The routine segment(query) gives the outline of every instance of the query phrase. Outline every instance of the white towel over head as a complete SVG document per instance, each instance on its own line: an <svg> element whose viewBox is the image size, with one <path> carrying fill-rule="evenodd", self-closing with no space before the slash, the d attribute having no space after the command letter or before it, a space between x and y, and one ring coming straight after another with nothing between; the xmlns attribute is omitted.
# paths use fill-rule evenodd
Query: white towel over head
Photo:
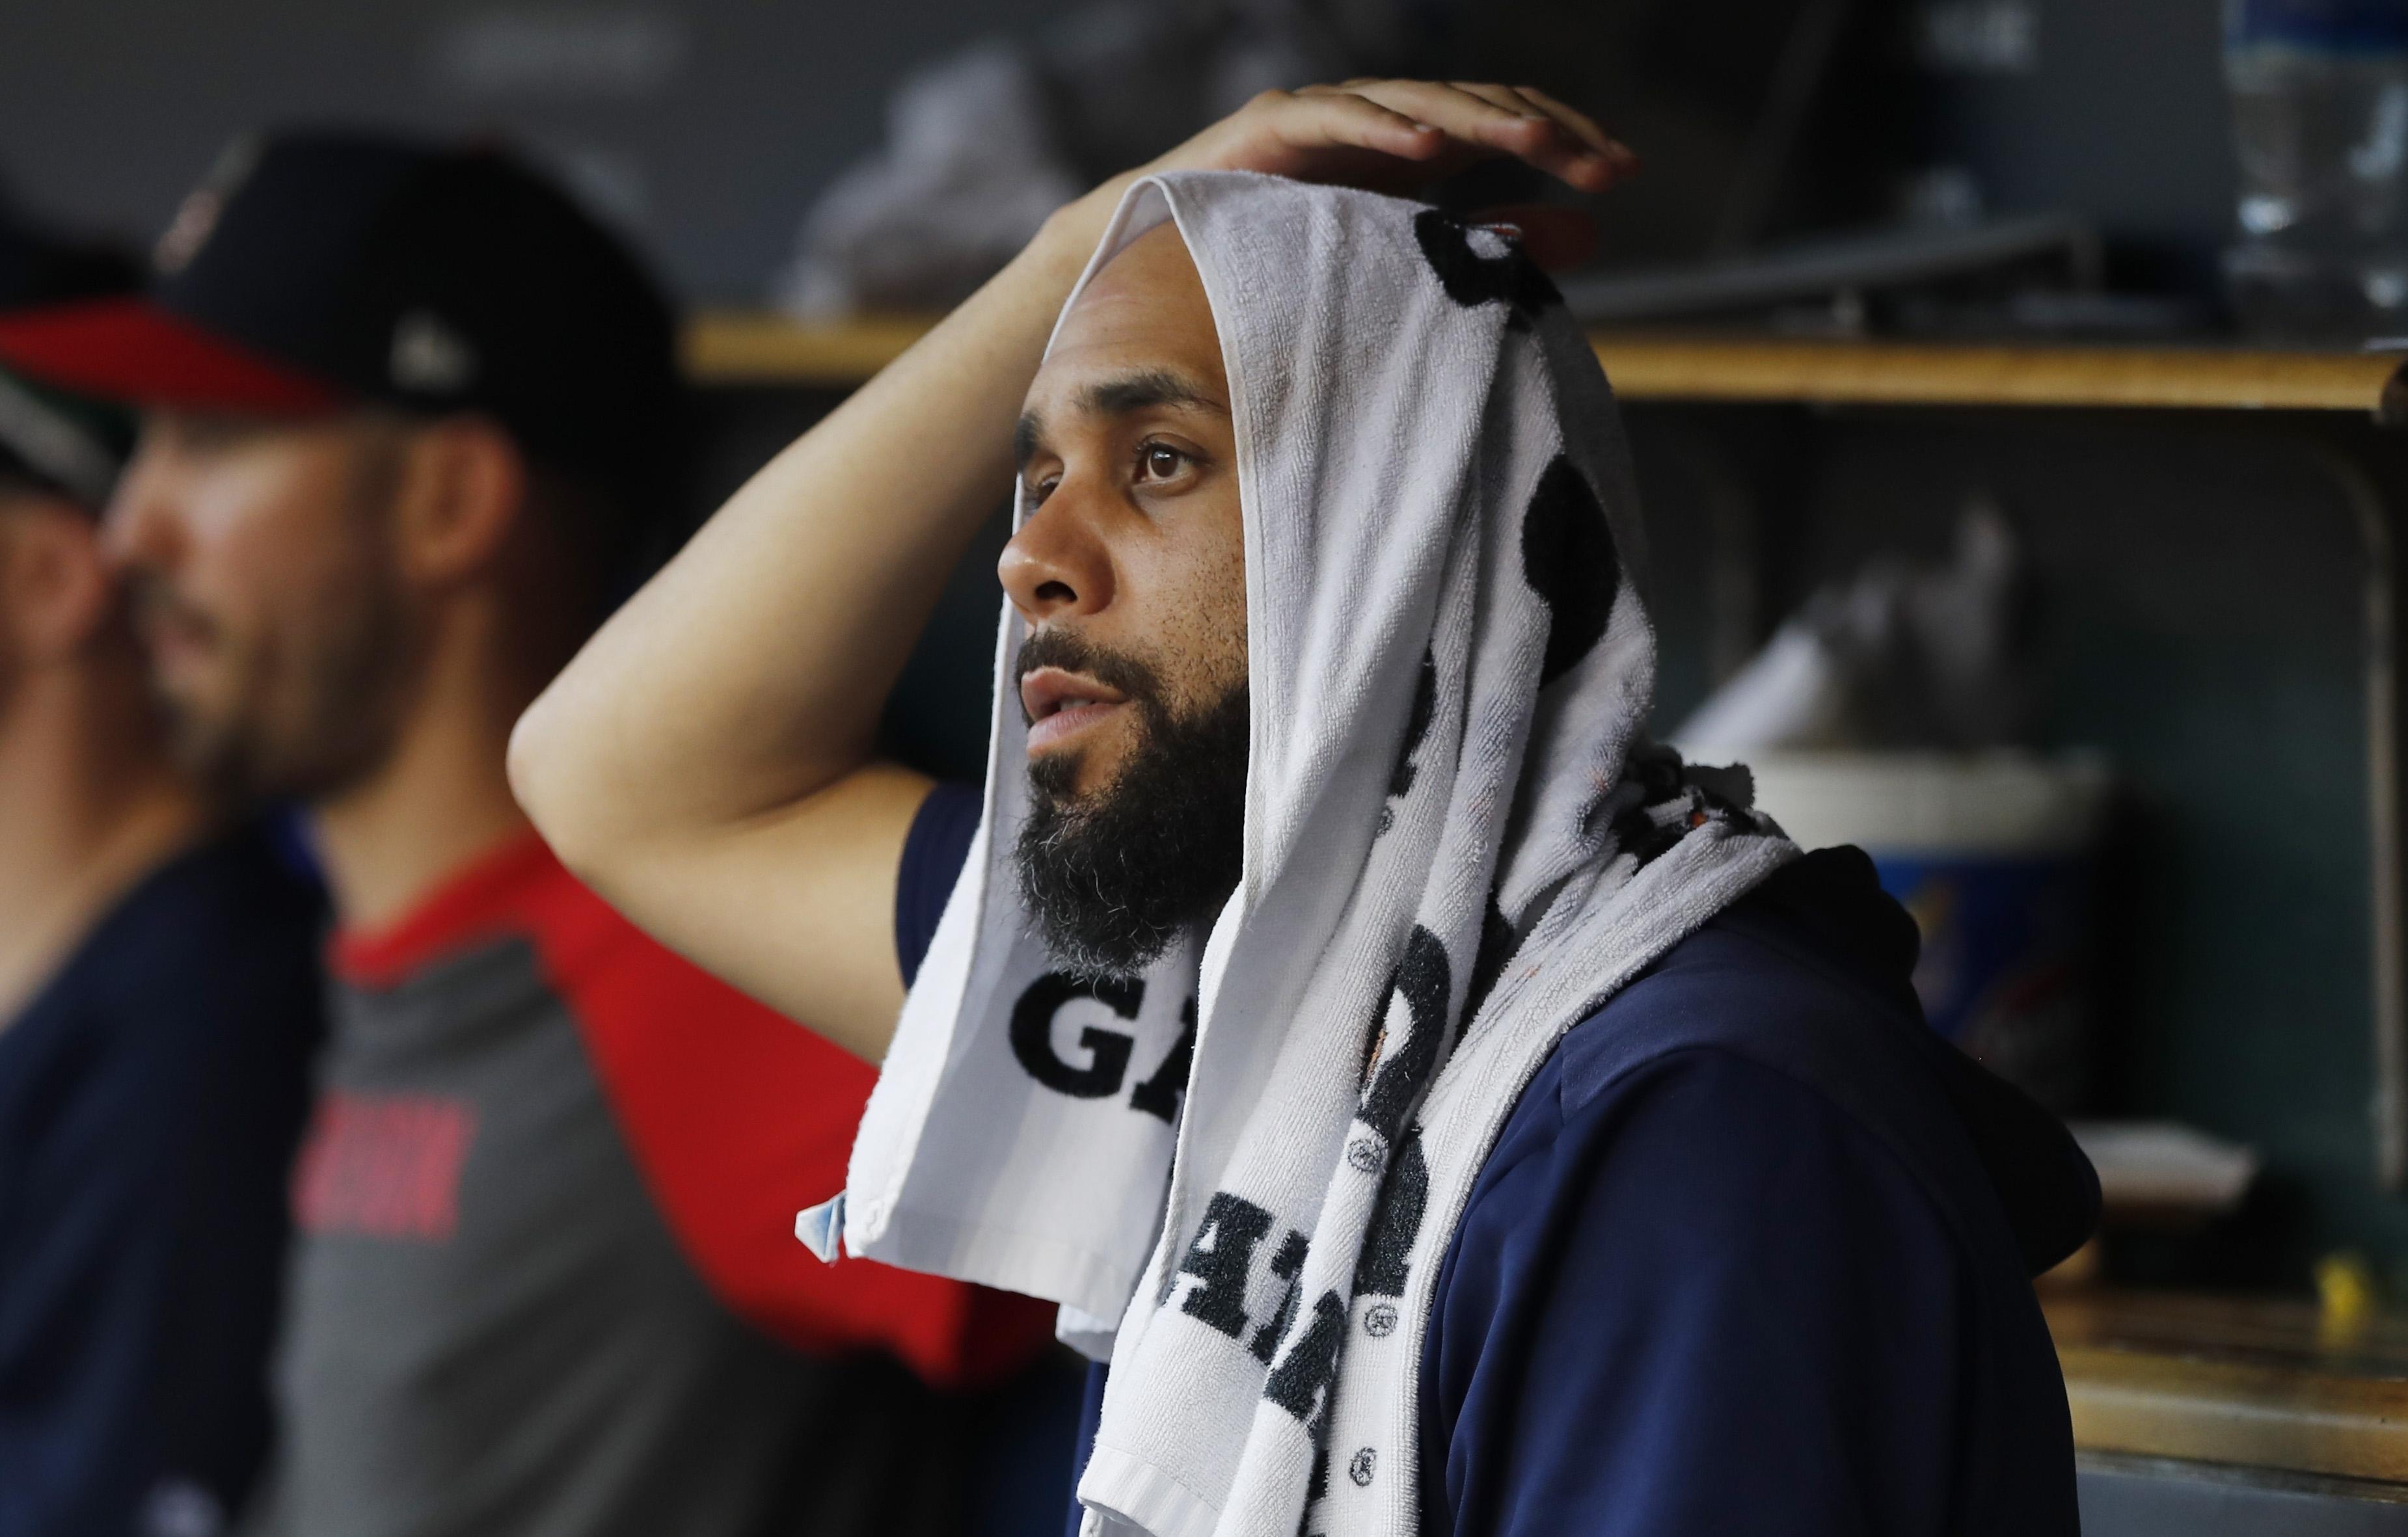
<svg viewBox="0 0 2408 1537"><path fill-rule="evenodd" d="M984 815L859 1131L839 1218L849 1251L1062 1302L1066 1335L1113 1362L1098 1436L1080 1491L1090 1533L1408 1533L1417 1530L1417 1372L1435 1278L1475 1174L1523 1088L1560 1038L1620 986L1797 852L1748 807L1743 776L1692 770L1641 735L1654 681L1654 634L1640 595L1641 534L1621 427L1597 361L1545 279L1506 235L1403 200L1251 175L1175 173L1140 183L1117 213L1087 276L1146 230L1174 220L1213 310L1230 390L1244 531L1251 716L1241 881L1204 939L1125 984L1084 983L1057 972L1023 912L1010 860L1028 806L1023 716L1010 682L1023 626L1005 607Z"/></svg>

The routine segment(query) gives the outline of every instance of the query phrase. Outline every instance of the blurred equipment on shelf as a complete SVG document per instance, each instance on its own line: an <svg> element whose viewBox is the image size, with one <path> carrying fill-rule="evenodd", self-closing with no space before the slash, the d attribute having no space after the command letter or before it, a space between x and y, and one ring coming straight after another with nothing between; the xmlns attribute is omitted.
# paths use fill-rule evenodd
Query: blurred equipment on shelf
<svg viewBox="0 0 2408 1537"><path fill-rule="evenodd" d="M2125 337L2170 334L2198 329L2206 319L2197 306L2177 296L2109 293L2103 290L2100 239L2086 221L2058 213L1963 225L1909 224L1781 244L1756 254L1635 270L1584 274L1559 284L1570 309L1584 321L1601 324L1739 323L1787 334Z"/></svg>
<svg viewBox="0 0 2408 1537"><path fill-rule="evenodd" d="M1884 888L1914 916L1924 941L1913 980L1932 1027L2062 1116L2082 1107L2092 1073L2090 975L2095 855L2108 801L2109 776L2103 762L2088 758L2047 759L2004 750L1974 754L1813 752L1752 754L1757 803L1805 847L1855 843L1873 858Z"/></svg>
<svg viewBox="0 0 2408 1537"><path fill-rule="evenodd" d="M838 176L804 219L798 256L781 281L776 298L789 311L810 319L872 310L942 308L958 303L1027 242L1051 211L1120 168L1145 162L1262 91L1356 74L1363 59L1343 38L1362 35L1376 16L1342 33L1292 0L1207 0L1173 7L1120 1L1088 8L1025 40L994 40L926 66L901 81L891 99L886 146ZM1407 0L1379 0L1355 11L1402 11Z"/></svg>
<svg viewBox="0 0 2408 1537"><path fill-rule="evenodd" d="M2315 1275L2318 1295L2318 1344L2327 1349L2348 1349L2363 1342L2382 1316L2383 1289L2365 1256L2354 1250L2342 1250L2325 1255L2315 1263Z"/></svg>
<svg viewBox="0 0 2408 1537"><path fill-rule="evenodd" d="M2408 7L2398 0L2227 0L2225 63L2239 168L2238 240L2225 253L2225 275L2231 302L2243 323L2255 332L2286 338L2344 340L2408 329Z"/></svg>
<svg viewBox="0 0 2408 1537"><path fill-rule="evenodd" d="M2181 1228L2235 1211L2245 1198L2262 1165L2257 1150L2173 1121L2075 1121L2070 1128L2100 1176L2103 1204L2112 1222Z"/></svg>
<svg viewBox="0 0 2408 1537"><path fill-rule="evenodd" d="M844 172L822 192L804 221L799 257L780 280L777 302L802 319L823 319L863 310L940 307L959 301L1026 243L1052 210L1077 194L1078 183L1052 151L1040 86L1021 52L996 45L932 65L902 82L890 107L887 147Z"/></svg>
<svg viewBox="0 0 2408 1537"><path fill-rule="evenodd" d="M1910 0L1731 0L1713 7L1673 7L1648 0L1539 0L1501 7L1461 0L1103 0L1046 24L934 59L890 94L884 144L832 180L805 214L795 258L772 286L777 306L806 319L947 308L1003 264L1056 206L1127 166L1147 161L1263 90L1367 75L1504 80L1532 84L1598 116L1610 131L1639 148L1649 171L1608 198L1600 254L1606 264L1642 272L1661 264L1732 260L1806 232L1879 227L1893 217L1911 84L1896 55ZM1432 200L1460 210L1534 201L1583 201L1539 177L1494 163L1426 190Z"/></svg>
<svg viewBox="0 0 2408 1537"><path fill-rule="evenodd" d="M1559 285L1573 314L1586 323L1620 324L1709 319L1772 319L1777 328L1862 329L1873 304L1894 293L1971 287L1987 291L2023 277L2039 285L2081 291L2097 289L2099 262L2096 237L2076 219L2044 216L1988 225L1900 229L1799 242L1746 257L1727 257L1653 269L1584 275Z"/></svg>
<svg viewBox="0 0 2408 1537"><path fill-rule="evenodd" d="M1874 562L1852 581L1817 591L1756 658L1708 698L1672 735L1691 757L1748 756L1767 748L1985 747L2020 741L2028 724L2033 693L2025 648L2028 588L2017 537L1997 506L1976 500L1959 517L1952 563L1931 570L1891 559Z"/></svg>
<svg viewBox="0 0 2408 1537"><path fill-rule="evenodd" d="M1756 776L1756 801L1806 848L1854 843L1873 857L1884 887L1914 916L1924 941L1914 981L1931 1026L2061 1115L2080 1108L2089 1084L2094 858L2109 800L2110 774L2095 757L2044 758L2014 747L2027 735L2035 697L2025 647L2028 580L2014 534L1997 507L1978 501L1961 514L1952 562L1933 569L1887 559L1814 594L1761 651L1673 733L1684 754L1703 761L1745 761Z"/></svg>

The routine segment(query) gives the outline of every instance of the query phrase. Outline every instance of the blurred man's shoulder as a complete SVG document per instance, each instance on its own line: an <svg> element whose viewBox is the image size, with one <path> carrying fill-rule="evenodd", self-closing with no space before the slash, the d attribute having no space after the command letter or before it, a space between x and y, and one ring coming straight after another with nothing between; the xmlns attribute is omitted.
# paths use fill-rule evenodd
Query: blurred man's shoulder
<svg viewBox="0 0 2408 1537"><path fill-rule="evenodd" d="M124 895L91 931L58 977L101 1007L130 1012L152 1021L187 1017L237 1016L256 1021L263 1005L274 1004L280 1012L317 1014L318 950L325 933L326 907L322 890L275 829L262 822L243 822L218 833L165 861Z"/></svg>

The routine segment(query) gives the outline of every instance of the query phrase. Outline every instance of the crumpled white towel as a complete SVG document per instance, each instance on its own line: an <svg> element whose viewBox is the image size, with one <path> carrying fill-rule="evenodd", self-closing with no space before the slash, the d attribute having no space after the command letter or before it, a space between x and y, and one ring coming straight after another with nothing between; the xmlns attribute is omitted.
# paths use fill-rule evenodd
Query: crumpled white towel
<svg viewBox="0 0 2408 1537"><path fill-rule="evenodd" d="M1190 246L1217 320L1233 400L1244 522L1252 720L1242 880L1197 956L1176 952L1127 985L1081 984L1054 973L1022 913L1008 861L1026 804L1024 721L1010 679L1021 626L1005 609L984 820L914 989L853 1149L841 1232L850 1252L1057 1300L1071 1338L1116 1326L1099 1436L1081 1490L1090 1532L1407 1533L1416 1530L1416 1374L1433 1280L1474 1176L1522 1089L1561 1035L1638 971L1798 852L1746 807L1742 777L1690 770L1640 735L1653 688L1654 635L1638 592L1639 529L1618 420L1597 362L1545 280L1501 235L1388 197L1240 174L1175 174L1133 190L1088 270L1168 217Z"/></svg>

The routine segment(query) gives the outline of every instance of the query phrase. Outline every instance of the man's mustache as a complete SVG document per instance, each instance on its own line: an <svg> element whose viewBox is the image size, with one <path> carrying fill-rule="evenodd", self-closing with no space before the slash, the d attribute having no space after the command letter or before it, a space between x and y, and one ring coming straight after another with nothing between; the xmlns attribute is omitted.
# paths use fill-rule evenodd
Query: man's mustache
<svg viewBox="0 0 2408 1537"><path fill-rule="evenodd" d="M1159 677L1151 666L1128 655L1094 645L1070 630L1041 627L1025 640L1020 651L1012 682L1014 694L1028 673L1041 667L1054 667L1095 679L1151 713L1161 708L1163 695Z"/></svg>
<svg viewBox="0 0 2408 1537"><path fill-rule="evenodd" d="M208 615L176 593L166 579L152 573L136 569L125 572L122 577L131 617L138 631L166 624L213 638L220 627Z"/></svg>

